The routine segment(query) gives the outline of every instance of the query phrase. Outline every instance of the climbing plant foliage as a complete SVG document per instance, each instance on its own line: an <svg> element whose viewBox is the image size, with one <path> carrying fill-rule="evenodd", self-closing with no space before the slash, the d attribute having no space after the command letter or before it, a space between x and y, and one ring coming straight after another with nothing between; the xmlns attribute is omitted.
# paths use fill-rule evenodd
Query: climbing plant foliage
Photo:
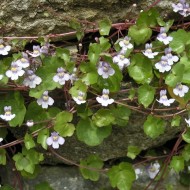
<svg viewBox="0 0 190 190"><path fill-rule="evenodd" d="M153 180L159 172L160 180L165 176L164 172L172 169L178 173L183 172L179 179L186 184L186 173L189 177L190 171L190 121L189 117L190 85L190 32L188 31L189 23L181 23L175 24L174 20L166 20L162 18L156 8L152 8L147 11L141 12L136 20L131 22L114 24L107 18L93 24L97 29L88 31L84 27L84 23L71 19L70 26L75 30L78 48L74 53L67 47L57 46L53 39L60 34L41 37L29 37L25 39L17 37L10 37L4 36L0 40L0 164L5 165L13 161L17 171L25 178L35 178L40 171L40 164L49 150L53 155L57 149L61 148L73 138L91 147L101 146L112 133L112 128L120 129L127 126L131 116L142 114L145 118L143 126L138 127L147 138L159 140L160 136L175 127L180 133L172 151L166 156L166 160L158 158L153 164L146 160L147 175ZM103 155L91 155L77 163L84 178L97 182L102 171L108 176L111 186L120 190L128 190L132 189L133 182L139 178L141 173L136 162L144 147L139 144L126 145L126 160L112 165L104 165ZM172 4L173 9L184 17L189 16L190 12L181 0L179 4ZM89 32L93 33L97 36L86 46L85 35ZM43 182L34 188L38 189L54 189L47 182ZM25 45L34 42L39 45L33 45L33 50L28 50ZM10 140L10 133L15 133L16 140ZM15 189L8 184L1 187L5 189ZM22 147L16 151L12 148L18 144ZM16 131L21 132L22 136L18 136ZM59 159L64 157L56 153ZM182 141L184 146L179 147ZM71 143L70 149L74 148ZM123 138L127 138L124 133Z"/></svg>

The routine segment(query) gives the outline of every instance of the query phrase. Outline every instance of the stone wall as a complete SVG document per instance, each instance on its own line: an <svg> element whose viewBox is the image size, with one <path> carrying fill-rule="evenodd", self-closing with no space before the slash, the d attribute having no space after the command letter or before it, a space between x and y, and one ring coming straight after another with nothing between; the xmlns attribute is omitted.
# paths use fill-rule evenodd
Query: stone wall
<svg viewBox="0 0 190 190"><path fill-rule="evenodd" d="M68 27L69 19L76 18L80 20L86 20L95 22L102 19L102 18L107 17L114 23L118 22L122 22L126 20L134 19L139 14L140 10L145 10L156 1L154 0L1 0L0 17L0 35L5 36L25 36L44 35L52 33L62 33L67 32L72 30ZM160 11L163 15L168 16L172 12L171 1L166 0L162 0L157 6L159 7ZM131 6L136 2L137 7Z"/></svg>

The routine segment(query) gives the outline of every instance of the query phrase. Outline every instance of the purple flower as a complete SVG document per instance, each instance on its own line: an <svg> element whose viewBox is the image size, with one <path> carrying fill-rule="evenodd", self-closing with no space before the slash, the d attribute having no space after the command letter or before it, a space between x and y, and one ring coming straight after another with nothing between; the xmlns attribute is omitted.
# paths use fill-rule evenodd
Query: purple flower
<svg viewBox="0 0 190 190"><path fill-rule="evenodd" d="M103 89L103 92L101 93L103 93L101 97L96 97L96 100L103 106L108 106L108 105L113 103L114 101L114 99L109 99L109 90L107 89Z"/></svg>
<svg viewBox="0 0 190 190"><path fill-rule="evenodd" d="M180 82L179 85L178 83L174 89L173 88L173 93L177 96L181 97L185 97L183 96L189 91L189 87L185 85L182 85Z"/></svg>
<svg viewBox="0 0 190 190"><path fill-rule="evenodd" d="M58 149L59 147L59 145L63 145L65 141L65 139L63 137L59 136L60 135L56 132L52 132L50 137L48 137L46 141L47 145L49 145L50 146L51 144L54 149Z"/></svg>
<svg viewBox="0 0 190 190"><path fill-rule="evenodd" d="M45 91L42 95L42 97L38 99L37 100L38 105L39 105L43 106L41 107L47 109L49 105L53 105L54 101L51 97L48 96L48 91Z"/></svg>
<svg viewBox="0 0 190 190"><path fill-rule="evenodd" d="M171 48L167 48L163 51L165 51L165 56L166 56L168 60L168 64L171 65L173 65L173 63L178 61L179 60L178 56L174 55L174 57L171 53L172 49Z"/></svg>
<svg viewBox="0 0 190 190"><path fill-rule="evenodd" d="M151 162L151 164L148 168L147 170L148 174L151 179L154 179L158 173L160 169L160 164L157 162L153 164Z"/></svg>
<svg viewBox="0 0 190 190"><path fill-rule="evenodd" d="M84 103L87 101L83 98L85 98L85 93L84 93L81 91L78 92L78 97L73 97L74 101L78 104L79 104L79 105Z"/></svg>
<svg viewBox="0 0 190 190"><path fill-rule="evenodd" d="M149 58L151 59L155 57L154 56L158 55L159 52L152 52L152 44L150 43L151 44L147 44L149 43L145 44L145 51L143 51L143 54Z"/></svg>
<svg viewBox="0 0 190 190"><path fill-rule="evenodd" d="M39 45L35 46L34 44L33 48L33 52L29 52L27 53L33 57L37 57L41 55L41 50Z"/></svg>
<svg viewBox="0 0 190 190"><path fill-rule="evenodd" d="M9 52L11 48L12 47L8 45L6 46L5 47L4 42L1 38L0 40L0 55L8 55L8 50Z"/></svg>
<svg viewBox="0 0 190 190"><path fill-rule="evenodd" d="M22 56L24 56L22 58L16 61L19 66L23 68L25 68L29 67L30 64L29 61L28 55L26 53L22 52Z"/></svg>
<svg viewBox="0 0 190 190"><path fill-rule="evenodd" d="M23 83L25 86L29 86L31 88L35 88L37 84L38 86L42 81L42 79L40 77L36 76L32 70L27 70L27 76L24 80Z"/></svg>
<svg viewBox="0 0 190 190"><path fill-rule="evenodd" d="M12 120L15 116L15 114L12 114L11 109L12 111L12 107L10 106L5 106L4 109L4 113L5 111L4 115L0 115L0 119L1 118L6 121L8 121Z"/></svg>
<svg viewBox="0 0 190 190"><path fill-rule="evenodd" d="M105 79L106 77L106 79L110 76L114 75L115 72L113 68L106 62L104 62L100 61L99 63L98 70L98 74L104 78Z"/></svg>
<svg viewBox="0 0 190 190"><path fill-rule="evenodd" d="M168 99L166 95L166 90L161 90L160 93L160 99L158 100L157 101L165 106L171 106L169 105L175 101L175 99Z"/></svg>
<svg viewBox="0 0 190 190"><path fill-rule="evenodd" d="M168 58L166 56L162 56L161 59L161 61L156 63L155 66L157 70L158 68L159 72L164 73L165 71L169 71L171 68L171 66L168 62Z"/></svg>
<svg viewBox="0 0 190 190"><path fill-rule="evenodd" d="M186 17L190 15L190 10L189 3L185 3L187 2L184 0L180 0L179 3L176 4L172 3L173 11L176 12L177 12L183 16Z"/></svg>
<svg viewBox="0 0 190 190"><path fill-rule="evenodd" d="M132 49L133 47L133 46L130 42L131 38L127 36L125 38L119 42L119 44L122 49L123 50L121 50L123 54L125 54L127 50L128 49Z"/></svg>
<svg viewBox="0 0 190 190"><path fill-rule="evenodd" d="M113 57L113 62L117 64L119 67L121 71L124 67L126 67L130 65L130 59L125 58L125 56L124 55L120 53L120 54L117 55Z"/></svg>
<svg viewBox="0 0 190 190"><path fill-rule="evenodd" d="M12 79L10 80L17 80L19 76L22 76L25 72L25 71L21 69L23 68L19 66L17 62L12 62L11 65L11 69L7 71L6 72L6 76L10 78Z"/></svg>
<svg viewBox="0 0 190 190"><path fill-rule="evenodd" d="M40 52L44 54L48 54L50 45L51 44L47 43L41 47Z"/></svg>
<svg viewBox="0 0 190 190"><path fill-rule="evenodd" d="M60 85L64 85L65 83L66 80L67 82L70 78L70 75L67 73L66 73L65 69L64 69L61 67L57 69L57 73L53 78L54 81L59 83Z"/></svg>
<svg viewBox="0 0 190 190"><path fill-rule="evenodd" d="M157 39L162 42L166 45L170 43L173 39L173 37L169 36L167 36L166 31L167 30L163 27L160 28L160 33L158 34Z"/></svg>

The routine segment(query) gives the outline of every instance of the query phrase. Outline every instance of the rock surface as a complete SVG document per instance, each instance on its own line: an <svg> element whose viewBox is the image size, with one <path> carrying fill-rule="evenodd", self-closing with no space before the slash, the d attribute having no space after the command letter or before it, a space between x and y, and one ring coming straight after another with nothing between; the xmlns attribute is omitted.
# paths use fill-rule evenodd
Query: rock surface
<svg viewBox="0 0 190 190"><path fill-rule="evenodd" d="M96 22L101 19L107 17L114 23L124 21L127 19L133 19L139 14L140 10L145 10L155 2L155 0L124 0L66 0L21 0L1 0L0 17L0 34L4 36L34 36L46 35L52 33L63 33L73 30L68 27L69 23L69 20L75 18L80 20L84 20ZM162 0L157 6L160 10L160 11L164 16L168 16L172 11L171 2L167 0ZM133 5L135 2L137 5L135 8Z"/></svg>

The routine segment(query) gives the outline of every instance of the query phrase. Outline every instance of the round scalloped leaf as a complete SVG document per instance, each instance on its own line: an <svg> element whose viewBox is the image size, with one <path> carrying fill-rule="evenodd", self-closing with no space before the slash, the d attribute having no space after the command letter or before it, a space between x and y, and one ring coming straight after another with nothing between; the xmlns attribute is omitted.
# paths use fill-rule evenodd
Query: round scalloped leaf
<svg viewBox="0 0 190 190"><path fill-rule="evenodd" d="M117 188L116 187L120 190L131 190L131 187L133 182L136 178L136 176L132 164L123 162L116 166L113 166L108 172L108 176L111 184L113 188Z"/></svg>
<svg viewBox="0 0 190 190"><path fill-rule="evenodd" d="M35 147L35 143L33 139L33 136L30 134L26 133L24 139L24 143L27 150L28 148L28 150L34 147Z"/></svg>
<svg viewBox="0 0 190 190"><path fill-rule="evenodd" d="M183 140L188 143L190 143L190 129L188 128L186 132L183 134L182 135Z"/></svg>
<svg viewBox="0 0 190 190"><path fill-rule="evenodd" d="M92 116L92 120L95 125L99 127L108 126L114 122L115 118L112 113L109 109L101 109L99 110Z"/></svg>
<svg viewBox="0 0 190 190"><path fill-rule="evenodd" d="M165 128L166 124L164 120L160 118L157 118L151 115L149 115L143 126L145 134L150 137L152 138L156 138L160 135L164 133Z"/></svg>
<svg viewBox="0 0 190 190"><path fill-rule="evenodd" d="M100 156L94 155L90 155L88 158L80 161L80 171L82 175L85 179L89 179L93 181L98 181L99 177L100 177L100 173L99 171L95 171L96 169L98 170L99 168L99 170L103 167L104 163L103 162L99 157ZM94 169L91 169L92 168Z"/></svg>
<svg viewBox="0 0 190 190"><path fill-rule="evenodd" d="M152 69L152 65L151 60L139 53L138 53L134 55L133 55L131 59L131 63L128 67L128 71L131 78L132 78L138 83L142 84L146 83L150 83L153 77Z"/></svg>
<svg viewBox="0 0 190 190"><path fill-rule="evenodd" d="M152 35L152 30L149 28L145 26L140 26L140 27L136 25L134 25L130 27L128 33L128 34L134 41L137 45L143 44L149 40Z"/></svg>
<svg viewBox="0 0 190 190"><path fill-rule="evenodd" d="M104 138L108 137L111 133L112 128L110 126L99 128L93 124L93 122L88 118L84 120L82 118L78 123L76 129L77 136L79 140L85 143L90 146L96 146L100 144L101 144L104 139Z"/></svg>
<svg viewBox="0 0 190 190"><path fill-rule="evenodd" d="M98 22L99 29L100 35L109 35L109 34L111 27L111 22L108 18L104 18L104 19Z"/></svg>
<svg viewBox="0 0 190 190"><path fill-rule="evenodd" d="M170 164L171 169L172 168L178 173L183 170L184 170L184 158L181 156L173 156L171 161Z"/></svg>
<svg viewBox="0 0 190 190"><path fill-rule="evenodd" d="M145 84L141 86L138 88L138 101L139 103L144 105L145 108L147 108L152 102L154 100L155 90L154 88L147 84Z"/></svg>

